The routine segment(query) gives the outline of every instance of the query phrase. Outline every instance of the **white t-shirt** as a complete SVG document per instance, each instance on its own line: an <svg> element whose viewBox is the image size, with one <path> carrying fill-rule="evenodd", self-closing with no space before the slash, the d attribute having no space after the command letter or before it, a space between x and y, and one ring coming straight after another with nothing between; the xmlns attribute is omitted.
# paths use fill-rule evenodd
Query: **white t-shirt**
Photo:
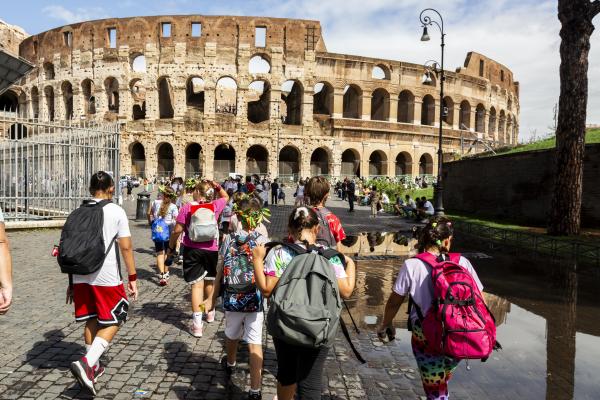
<svg viewBox="0 0 600 400"><path fill-rule="evenodd" d="M304 185L298 185L296 193L297 197L303 197L304 195Z"/></svg>
<svg viewBox="0 0 600 400"><path fill-rule="evenodd" d="M423 316L425 316L433 301L433 283L430 274L430 267L425 265L422 261L416 258L410 258L405 261L399 272L398 276L394 285L393 290L397 295L406 296L410 293L413 300L421 309ZM472 276L480 291L483 291L483 286L469 260L461 256L459 262L460 265L467 269ZM413 322L417 320L418 316L415 307L412 307L410 318Z"/></svg>
<svg viewBox="0 0 600 400"><path fill-rule="evenodd" d="M424 204L423 207L424 208L426 213L432 215L434 214L434 208L431 202L427 200Z"/></svg>
<svg viewBox="0 0 600 400"><path fill-rule="evenodd" d="M175 204L171 203L164 218L165 223L170 226L175 226L176 220L178 213L178 209ZM153 202L151 210L154 219L158 219L158 213L162 204L163 199L158 199Z"/></svg>
<svg viewBox="0 0 600 400"><path fill-rule="evenodd" d="M116 286L122 283L119 272L115 249L118 244L116 240L110 251L107 255L101 268L93 274L85 275L73 275L73 283L85 283L97 286ZM131 237L128 221L125 211L118 204L111 203L103 207L104 218L103 235L106 250L114 237L121 238ZM99 202L103 199L92 199Z"/></svg>

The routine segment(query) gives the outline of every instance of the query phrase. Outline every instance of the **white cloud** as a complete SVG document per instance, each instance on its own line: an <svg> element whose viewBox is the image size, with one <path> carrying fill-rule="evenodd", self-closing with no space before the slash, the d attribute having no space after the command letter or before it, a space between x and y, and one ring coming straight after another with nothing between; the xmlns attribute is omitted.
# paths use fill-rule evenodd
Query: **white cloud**
<svg viewBox="0 0 600 400"><path fill-rule="evenodd" d="M101 7L89 7L85 8L79 7L73 10L68 9L60 5L51 5L44 7L43 12L49 17L65 23L72 23L105 18L109 18L109 14Z"/></svg>

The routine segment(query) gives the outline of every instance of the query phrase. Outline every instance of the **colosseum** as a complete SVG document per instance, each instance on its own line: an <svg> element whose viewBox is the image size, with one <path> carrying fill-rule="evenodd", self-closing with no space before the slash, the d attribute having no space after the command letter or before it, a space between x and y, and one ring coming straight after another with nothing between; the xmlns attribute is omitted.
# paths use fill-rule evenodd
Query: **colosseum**
<svg viewBox="0 0 600 400"><path fill-rule="evenodd" d="M288 179L317 174L333 176L412 176L433 174L436 169L437 134L442 123L444 156L450 158L465 151L476 140L500 147L517 143L519 110L519 86L508 67L475 52L468 53L462 67L446 72L445 97L440 105L438 76L420 64L327 52L319 21L272 18L188 15L103 19L64 26L22 39L18 54L38 66L34 72L0 98L0 106L11 107L29 118L56 120L106 120L121 124L121 173L148 177L201 175L220 179L232 173L277 176Z"/></svg>

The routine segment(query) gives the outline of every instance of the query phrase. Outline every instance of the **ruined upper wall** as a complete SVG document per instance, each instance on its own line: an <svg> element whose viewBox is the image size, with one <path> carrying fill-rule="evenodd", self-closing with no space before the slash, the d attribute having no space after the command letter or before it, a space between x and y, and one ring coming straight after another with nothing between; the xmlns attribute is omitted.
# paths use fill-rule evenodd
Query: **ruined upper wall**
<svg viewBox="0 0 600 400"><path fill-rule="evenodd" d="M255 27L266 27L266 41L265 48L280 48L288 55L296 55L304 57L304 50L326 51L319 21L259 17L180 15L158 16L123 18L117 18L89 21L67 25L34 35L21 43L20 56L34 62L40 59L52 60L55 54L60 54L63 60L74 50L89 51L103 47L107 56L113 49L116 55L120 46L128 46L130 51L144 52L147 45L172 47L177 43L186 43L189 50L204 50L207 43L214 44L221 49L225 48L234 49L241 47L255 48ZM116 28L116 48L110 49L109 28ZM201 34L197 37L192 36L192 23L201 23ZM163 23L170 23L170 37L163 37L161 30ZM71 32L72 45L67 45L67 35ZM257 53L263 47L257 47Z"/></svg>
<svg viewBox="0 0 600 400"><path fill-rule="evenodd" d="M505 66L483 55L476 52L469 52L465 60L463 67L457 69L458 73L481 77L487 79L491 84L514 93L518 98L519 94L519 83L514 81L513 75L512 71Z"/></svg>
<svg viewBox="0 0 600 400"><path fill-rule="evenodd" d="M4 49L11 53L15 55L19 55L19 45L28 35L23 29L17 26L8 24L0 19L0 48Z"/></svg>

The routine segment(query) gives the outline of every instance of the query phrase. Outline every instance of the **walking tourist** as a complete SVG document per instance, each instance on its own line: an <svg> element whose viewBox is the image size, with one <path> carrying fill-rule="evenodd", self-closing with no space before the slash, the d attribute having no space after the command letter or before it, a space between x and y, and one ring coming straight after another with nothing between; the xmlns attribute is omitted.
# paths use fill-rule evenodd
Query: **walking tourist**
<svg viewBox="0 0 600 400"><path fill-rule="evenodd" d="M371 189L368 194L371 208L371 216L372 218L376 218L380 208L381 208L380 199L379 193L378 192L375 186L372 186Z"/></svg>
<svg viewBox="0 0 600 400"><path fill-rule="evenodd" d="M235 371L238 345L240 338L248 344L250 372L250 390L248 396L248 400L261 400L261 383L263 359L262 344L262 331L264 318L263 309L263 296L256 286L252 261L252 251L257 244L264 244L268 242L268 237L264 236L256 230L257 226L261 225L264 218L262 206L257 199L243 198L235 208L235 212L241 224L238 230L225 236L220 248L220 254L223 261L218 270L212 302L214 304L222 281L223 305L225 316L226 359L222 361L228 380Z"/></svg>
<svg viewBox="0 0 600 400"><path fill-rule="evenodd" d="M400 270L391 294L387 302L381 325L378 328L378 334L383 340L386 336L393 341L395 332L392 322L404 300L409 299L409 329L412 329L412 349L420 371L423 386L428 400L448 400L448 383L460 359L448 356L438 351L431 350L430 344L424 333L423 316L428 314L434 300L434 283L431 275L432 267L431 262L421 261L432 257L434 265L439 260L455 260L464 274L468 274L477 287L471 289L481 291L483 287L473 267L468 259L457 254L449 254L453 237L453 231L451 221L444 217L433 217L420 233L417 244L419 255L415 258L411 258L406 260Z"/></svg>
<svg viewBox="0 0 600 400"><path fill-rule="evenodd" d="M177 196L172 187L159 187L159 198L154 201L148 212L147 217L152 233L152 240L154 241L158 271L159 286L166 286L170 277L169 270L169 266L165 264L167 250L169 245L169 239L175 225L178 213L178 209L174 202Z"/></svg>
<svg viewBox="0 0 600 400"><path fill-rule="evenodd" d="M329 197L330 190L330 186L326 178L321 176L310 178L306 185L306 193L310 200L314 211L316 212L319 220L320 227L317 239L317 243L331 248L337 248L338 243L345 239L346 235L338 217L325 207L325 203Z"/></svg>
<svg viewBox="0 0 600 400"><path fill-rule="evenodd" d="M11 305L12 301L13 284L12 281L12 260L7 235L6 237L4 218L2 211L0 209L0 315L7 313Z"/></svg>
<svg viewBox="0 0 600 400"><path fill-rule="evenodd" d="M354 208L355 196L356 187L354 179L353 179L348 183L347 188L347 196L349 204L349 212L354 212Z"/></svg>
<svg viewBox="0 0 600 400"><path fill-rule="evenodd" d="M133 183L131 178L128 178L126 182L126 191L127 195L126 199L129 200L133 200L134 198L132 194L133 187Z"/></svg>
<svg viewBox="0 0 600 400"><path fill-rule="evenodd" d="M305 181L301 179L297 185L296 190L294 194L295 200L295 206L299 206L304 205L305 199L304 200L305 192L304 194L305 188Z"/></svg>
<svg viewBox="0 0 600 400"><path fill-rule="evenodd" d="M272 205L276 205L278 202L278 195L279 187L278 180L276 177L273 182L272 182L270 186L271 192L271 203Z"/></svg>
<svg viewBox="0 0 600 400"><path fill-rule="evenodd" d="M89 188L93 199L80 207L101 207L103 225L90 228L101 230L105 248L104 259L99 269L91 273L83 275L71 274L72 281L67 290L67 303L74 302L76 321L86 321L84 333L86 352L85 356L71 364L71 371L82 387L96 395L95 382L105 371L99 360L118 331L121 324L127 320L129 304L121 276L119 250L128 270L128 292L134 301L138 296L136 271L131 238L127 215L123 209L112 202L115 189L114 181L108 173L101 171L92 175ZM76 246L89 235L94 236L92 232L80 233L76 229L69 235L64 233L77 221L70 222L71 215L66 223L61 236L61 247L59 251L59 260L65 260L63 250ZM82 264L75 260L71 259L75 265ZM77 237L73 237L73 232L78 232Z"/></svg>
<svg viewBox="0 0 600 400"><path fill-rule="evenodd" d="M285 186L285 184L281 183L280 187L278 189L278 199L282 201L284 206L286 205L286 195L284 190Z"/></svg>
<svg viewBox="0 0 600 400"><path fill-rule="evenodd" d="M278 400L293 400L297 390L299 400L321 399L321 385L324 365L330 346L329 342L314 348L290 344L274 336L273 340L277 356L278 367L277 378L277 392ZM253 258L255 277L257 286L266 297L270 297L280 289L276 286L288 267L306 269L306 265L294 264L293 259L300 254L287 246L275 246L267 255L265 246L259 245L253 249ZM310 208L303 206L294 209L289 218L288 227L290 236L295 242L296 248L305 251L309 249L325 249L316 243L319 227L319 220L316 212ZM352 260L339 254L330 258L327 264L332 268L336 278L340 296L345 299L351 296L355 283L355 266ZM292 332L290 336L303 336L302 332ZM271 309L275 310L272 304Z"/></svg>
<svg viewBox="0 0 600 400"><path fill-rule="evenodd" d="M203 329L203 313L207 310L206 321L210 323L214 321L215 313L214 309L205 310L205 302L211 299L213 291L218 257L218 243L219 233L218 220L229 198L224 189L216 182L202 181L196 185L193 194L193 201L183 206L179 211L176 221L176 225L170 238L167 258L173 253L178 239L181 234L185 234L182 241L183 253L183 268L184 280L191 286L192 320L190 327L191 334L196 337L201 337ZM214 200L215 191L218 198Z"/></svg>

